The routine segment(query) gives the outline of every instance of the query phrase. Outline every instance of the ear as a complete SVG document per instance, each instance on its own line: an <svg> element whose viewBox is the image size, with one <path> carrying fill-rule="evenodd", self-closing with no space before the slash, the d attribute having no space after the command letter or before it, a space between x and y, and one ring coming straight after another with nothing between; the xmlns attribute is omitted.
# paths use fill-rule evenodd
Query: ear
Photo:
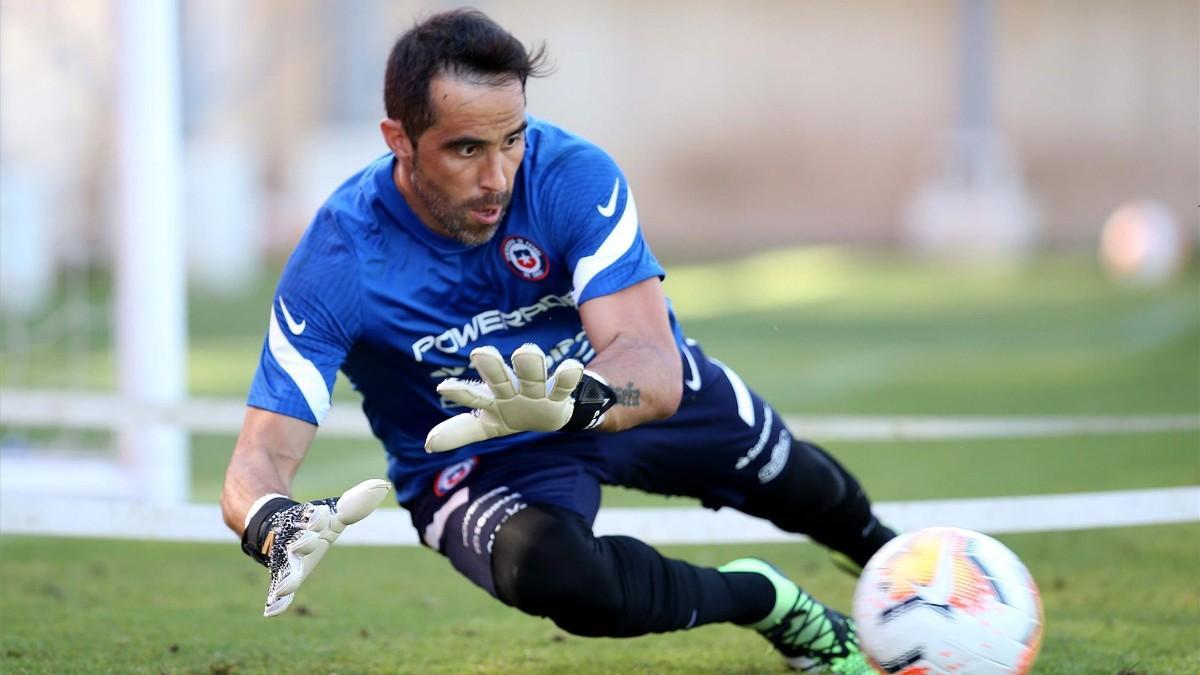
<svg viewBox="0 0 1200 675"><path fill-rule="evenodd" d="M411 162L414 152L414 146L405 131L402 123L398 120L384 118L380 123L380 129L386 144L399 160L406 162Z"/></svg>

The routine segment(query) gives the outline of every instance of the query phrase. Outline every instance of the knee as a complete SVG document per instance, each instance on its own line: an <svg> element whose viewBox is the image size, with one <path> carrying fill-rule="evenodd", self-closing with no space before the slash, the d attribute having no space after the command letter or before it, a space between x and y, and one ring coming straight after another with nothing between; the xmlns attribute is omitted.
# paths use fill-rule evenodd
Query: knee
<svg viewBox="0 0 1200 675"><path fill-rule="evenodd" d="M589 635L587 627L604 618L618 615L622 607L620 585L613 562L600 541L595 538L583 518L572 512L552 507L530 506L512 517L497 534L493 549L492 568L497 596L503 601L525 612L550 618L568 631Z"/></svg>

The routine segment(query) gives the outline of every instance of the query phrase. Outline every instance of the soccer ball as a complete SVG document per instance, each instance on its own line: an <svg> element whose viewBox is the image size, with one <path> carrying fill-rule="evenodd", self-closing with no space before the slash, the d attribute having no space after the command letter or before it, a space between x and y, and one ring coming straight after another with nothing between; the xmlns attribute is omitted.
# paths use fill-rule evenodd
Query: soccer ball
<svg viewBox="0 0 1200 675"><path fill-rule="evenodd" d="M936 527L899 535L879 550L866 565L855 590L853 613L862 647L881 672L899 675L982 674L1007 675L1029 672L1040 646L1044 621L1039 593L1031 575L1016 555L996 540L982 534L958 528Z"/></svg>

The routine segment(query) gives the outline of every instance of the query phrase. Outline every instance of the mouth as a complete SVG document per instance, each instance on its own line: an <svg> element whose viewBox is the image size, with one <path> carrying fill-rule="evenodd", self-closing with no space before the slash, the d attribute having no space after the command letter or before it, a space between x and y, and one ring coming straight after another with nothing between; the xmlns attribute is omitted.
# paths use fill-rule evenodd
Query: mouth
<svg viewBox="0 0 1200 675"><path fill-rule="evenodd" d="M488 206L490 207L477 208L471 209L469 212L473 220L481 225L490 226L497 224L502 214L502 208L499 206Z"/></svg>

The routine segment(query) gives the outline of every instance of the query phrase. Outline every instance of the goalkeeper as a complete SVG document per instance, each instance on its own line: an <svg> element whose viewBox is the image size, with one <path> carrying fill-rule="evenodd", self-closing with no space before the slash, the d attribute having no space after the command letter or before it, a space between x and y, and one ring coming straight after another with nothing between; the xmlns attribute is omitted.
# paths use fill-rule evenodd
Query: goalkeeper
<svg viewBox="0 0 1200 675"><path fill-rule="evenodd" d="M685 337L660 286L664 273L643 238L631 186L612 159L593 144L525 112L525 81L542 73L543 52L531 52L480 12L460 10L432 16L399 37L387 62L381 132L389 151L342 184L318 212L283 271L270 311L269 328L222 496L223 514L249 556L271 569L265 614L280 614L343 528L368 514L392 486L426 546L446 557L458 572L500 601L583 636L634 636L727 621L759 630L795 668L824 672L869 672L850 620L826 607L763 560L742 559L714 569L672 560L635 538L592 534L603 483L697 498L708 508L731 507L812 538L860 566L894 534L878 522L858 482L825 451L790 434L780 415L730 370ZM339 368L362 395L364 412L387 453L389 481L367 481L337 500L297 503L288 497L291 481L330 405L331 390Z"/></svg>

